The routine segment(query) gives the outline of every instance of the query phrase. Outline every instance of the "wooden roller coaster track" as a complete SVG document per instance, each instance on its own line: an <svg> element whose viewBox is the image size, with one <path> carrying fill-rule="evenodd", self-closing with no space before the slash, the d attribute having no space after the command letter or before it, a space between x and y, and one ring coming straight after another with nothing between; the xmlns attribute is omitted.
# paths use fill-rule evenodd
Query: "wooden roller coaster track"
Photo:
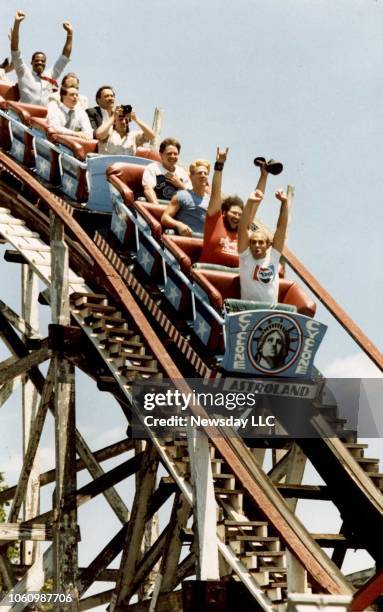
<svg viewBox="0 0 383 612"><path fill-rule="evenodd" d="M12 356L0 365L0 400L4 404L18 380L29 381L40 395L37 410L31 423L18 484L0 492L0 501L12 503L6 524L1 525L0 575L8 593L0 604L10 610L10 595L39 590L47 578L54 577L54 591L72 595L73 603L55 603L55 610L88 609L107 603L110 610L196 610L184 578L195 576L204 587L206 607L222 596L222 609L256 610L285 610L291 593L353 597L355 589L341 571L347 549L367 549L379 569L383 564L381 543L383 504L383 474L379 474L379 461L365 456L367 445L358 443L353 432L343 431L336 438L331 427L323 418L317 424L321 438L274 443L277 462L267 471L263 460L268 442L259 439L250 447L233 433L227 438L211 427L205 428L205 435L197 438L160 438L148 428L146 443L126 439L93 452L75 426L74 369L79 367L117 400L129 422L136 411L132 398L132 381L138 377L156 380L162 377L172 379L180 391L189 392L181 357L177 366L177 350L201 378L213 376L209 366L184 337L101 234L92 239L73 217L71 206L44 187L29 172L0 151L0 237L12 247L7 259L20 263L47 286L41 297L52 309L52 323L47 339L33 340L33 325L2 303L0 310L0 333ZM80 536L77 515L79 506L103 493L122 527L87 567L79 567L77 549ZM38 488L55 481L56 487L52 508L43 514L27 505L33 467L48 409L55 415L56 470L37 475ZM290 264L381 370L383 362L380 352L290 252L285 253ZM339 511L343 522L340 534L310 534L295 514L298 499L330 500ZM172 497L172 505L165 528L142 549L156 513ZM377 572L366 589L355 596L355 605L369 606L380 596L381 572ZM132 506L128 508L114 487L134 473L136 482ZM303 469L308 458L325 483L319 486L302 485ZM21 565L13 565L7 561L7 547L14 541L23 542ZM104 472L100 462L127 452L135 452L114 469ZM95 582L111 581L114 587L96 595L85 594ZM92 481L78 489L75 475L85 467L92 476ZM36 541L53 542L43 555L37 553ZM119 569L109 569L109 564L122 552ZM30 509L29 515L20 522L22 503ZM50 364L45 377L38 366L49 359ZM32 541L32 552L28 558L24 552ZM334 549L331 557L323 549ZM17 610L27 606L19 601ZM190 548L183 557L182 547Z"/></svg>

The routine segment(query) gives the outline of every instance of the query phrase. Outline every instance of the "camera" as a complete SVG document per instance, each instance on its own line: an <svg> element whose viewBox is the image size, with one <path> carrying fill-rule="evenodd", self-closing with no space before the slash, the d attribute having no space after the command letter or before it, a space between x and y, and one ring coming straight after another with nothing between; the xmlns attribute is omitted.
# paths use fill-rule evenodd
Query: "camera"
<svg viewBox="0 0 383 612"><path fill-rule="evenodd" d="M129 104L125 105L121 105L122 113L123 116L129 115L132 111L132 106Z"/></svg>

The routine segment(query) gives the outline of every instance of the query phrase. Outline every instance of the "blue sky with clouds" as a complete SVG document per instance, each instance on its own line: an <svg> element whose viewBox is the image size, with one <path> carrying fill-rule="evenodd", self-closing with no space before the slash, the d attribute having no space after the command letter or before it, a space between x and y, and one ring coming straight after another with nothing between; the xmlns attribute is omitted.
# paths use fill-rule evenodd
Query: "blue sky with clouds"
<svg viewBox="0 0 383 612"><path fill-rule="evenodd" d="M286 167L282 176L270 178L269 187L259 215L269 224L275 224L277 208L272 191L289 183L296 187L289 246L379 348L383 345L381 314L383 293L382 262L383 190L383 103L382 61L383 57L383 1L377 0L219 0L179 2L175 0L96 0L51 2L36 0L21 3L9 0L0 7L2 30L1 55L8 54L7 32L18 8L28 13L21 27L21 47L27 59L34 50L43 50L53 62L64 42L63 20L70 19L75 29L71 67L80 77L82 91L91 102L98 85L113 84L120 102L133 104L142 118L151 122L155 105L164 108L163 136L177 136L182 144L182 161L186 164L196 157L214 158L216 145L231 147L224 175L224 190L245 196L253 189L258 176L251 161L256 154L281 159ZM317 316L331 327L319 356L319 367L328 374L357 376L375 372L357 348L320 308ZM18 294L14 282L15 264L2 264L2 300L15 304Z"/></svg>

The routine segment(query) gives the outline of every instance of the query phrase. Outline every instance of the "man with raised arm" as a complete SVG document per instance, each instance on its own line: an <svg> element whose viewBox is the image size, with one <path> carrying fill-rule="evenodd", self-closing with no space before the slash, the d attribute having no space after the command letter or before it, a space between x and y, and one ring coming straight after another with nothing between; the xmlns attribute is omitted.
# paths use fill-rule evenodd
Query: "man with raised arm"
<svg viewBox="0 0 383 612"><path fill-rule="evenodd" d="M237 246L238 236L238 226L243 210L243 201L237 196L228 196L222 201L221 191L222 181L222 172L227 158L228 148L221 152L217 146L217 152L212 183L210 199L205 220L203 239L203 250L200 258L200 262L212 263L233 267L238 267L238 250Z"/></svg>
<svg viewBox="0 0 383 612"><path fill-rule="evenodd" d="M57 88L57 80L69 61L72 48L73 29L70 23L66 21L62 24L67 35L62 54L51 69L45 70L46 66L46 57L44 53L39 51L33 53L31 61L32 69L24 62L19 49L19 30L21 22L25 19L26 15L23 11L17 11L15 17L14 23L11 35L11 56L15 71L17 76L21 102L47 106L49 94Z"/></svg>
<svg viewBox="0 0 383 612"><path fill-rule="evenodd" d="M255 192L251 193L245 207L239 224L238 237L238 247L240 267L241 299L263 302L273 306L278 302L279 276L278 271L280 258L284 247L290 216L290 201L283 190L276 191L275 196L281 203L279 216L275 233L272 240L263 230L257 230L249 234L249 227L263 198L266 184L267 173L264 164L261 168L261 175Z"/></svg>

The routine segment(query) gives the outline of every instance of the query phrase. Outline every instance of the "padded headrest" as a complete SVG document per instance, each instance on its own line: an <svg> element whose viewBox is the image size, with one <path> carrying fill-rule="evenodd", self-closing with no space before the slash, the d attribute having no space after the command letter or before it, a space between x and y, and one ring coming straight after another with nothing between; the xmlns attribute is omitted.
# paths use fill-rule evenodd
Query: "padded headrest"
<svg viewBox="0 0 383 612"><path fill-rule="evenodd" d="M153 150L144 148L145 147L138 147L136 151L136 156L139 157L149 159L155 161L161 161L161 157L158 151Z"/></svg>
<svg viewBox="0 0 383 612"><path fill-rule="evenodd" d="M160 239L162 232L161 218L166 208L166 206L145 202L139 201L135 201L134 206L139 213L147 222L151 228L151 231L154 238Z"/></svg>
<svg viewBox="0 0 383 612"><path fill-rule="evenodd" d="M132 205L137 198L143 196L142 177L145 167L140 165L122 162L116 162L108 167L106 171L107 180L117 188L123 197L126 204Z"/></svg>
<svg viewBox="0 0 383 612"><path fill-rule="evenodd" d="M62 144L71 150L73 154L77 159L81 161L85 161L87 154L92 153L96 153L98 149L98 140L85 140L74 137L61 134L54 133L52 139L55 142Z"/></svg>
<svg viewBox="0 0 383 612"><path fill-rule="evenodd" d="M47 115L47 108L42 106L31 104L25 103L21 103L16 101L8 100L6 106L6 108L10 109L18 115L21 121L25 124L29 126L31 125L31 117L45 118Z"/></svg>
<svg viewBox="0 0 383 612"><path fill-rule="evenodd" d="M181 269L184 273L189 274L192 264L199 260L202 252L203 240L199 238L181 236L175 235L163 234L162 239L163 243L176 258L180 265Z"/></svg>
<svg viewBox="0 0 383 612"><path fill-rule="evenodd" d="M4 99L9 100L19 100L19 89L17 84L12 84L2 81L0 81L0 94Z"/></svg>

